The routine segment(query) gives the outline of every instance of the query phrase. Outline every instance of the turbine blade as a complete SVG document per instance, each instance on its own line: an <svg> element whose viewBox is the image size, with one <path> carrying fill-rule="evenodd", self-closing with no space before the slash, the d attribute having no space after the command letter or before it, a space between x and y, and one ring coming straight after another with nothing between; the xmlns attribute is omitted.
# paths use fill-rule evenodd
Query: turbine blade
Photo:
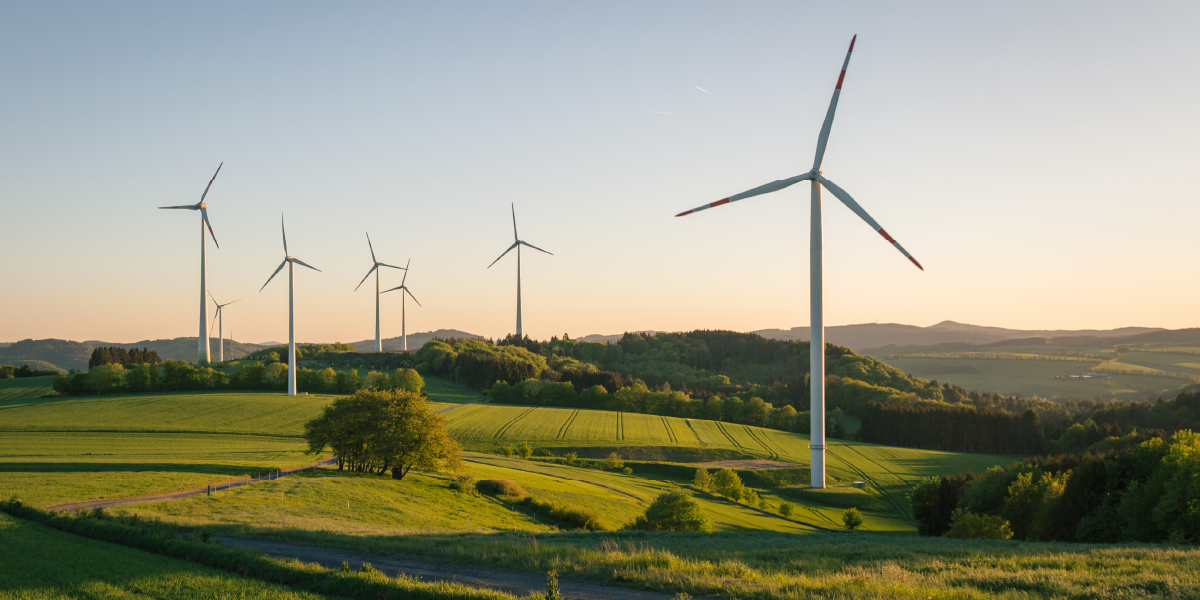
<svg viewBox="0 0 1200 600"><path fill-rule="evenodd" d="M176 209L197 210L200 208L198 204L194 205L170 206L157 207L160 209Z"/></svg>
<svg viewBox="0 0 1200 600"><path fill-rule="evenodd" d="M812 179L812 173L805 173L788 179L778 180L732 196L677 214L677 217L683 216L740 200L781 190L801 181Z"/></svg>
<svg viewBox="0 0 1200 600"><path fill-rule="evenodd" d="M406 263L406 267L404 268L405 272L405 273L402 278L402 282L401 287L405 284L408 272L408 268L411 263L411 259L409 259Z"/></svg>
<svg viewBox="0 0 1200 600"><path fill-rule="evenodd" d="M364 277L362 281L361 280L357 287L356 285L355 291L357 291L369 276L377 269L377 265L372 267Z"/></svg>
<svg viewBox="0 0 1200 600"><path fill-rule="evenodd" d="M491 265L492 266L497 262L505 255L513 249L518 246L519 242L514 242L514 244L512 245L494 261L488 267L489 270Z"/></svg>
<svg viewBox="0 0 1200 600"><path fill-rule="evenodd" d="M201 204L203 202L212 184L220 170L223 165L222 161L208 184L205 189L200 200Z"/></svg>
<svg viewBox="0 0 1200 600"><path fill-rule="evenodd" d="M512 214L514 231L514 240L518 240L517 228L515 218L515 206L510 203L510 209L512 210Z"/></svg>
<svg viewBox="0 0 1200 600"><path fill-rule="evenodd" d="M831 181L822 176L818 176L818 181L836 197L882 236L923 272L923 266L879 225L849 194Z"/></svg>
<svg viewBox="0 0 1200 600"><path fill-rule="evenodd" d="M405 270L407 268L395 266L389 264L381 263L377 263L376 262L377 266L387 267L401 270Z"/></svg>
<svg viewBox="0 0 1200 600"><path fill-rule="evenodd" d="M819 135L813 170L819 172L823 159L835 114L838 101L846 72L857 36L855 35L852 40L841 70L822 128Z"/></svg>
<svg viewBox="0 0 1200 600"><path fill-rule="evenodd" d="M410 290L407 289L409 288L404 287L404 292L408 293L409 297L412 297L414 301L415 302L420 306L421 306L420 302L412 295Z"/></svg>
<svg viewBox="0 0 1200 600"><path fill-rule="evenodd" d="M536 250L541 251L548 254L553 255L553 254L549 252L520 240L520 242L519 243L526 246Z"/></svg>
<svg viewBox="0 0 1200 600"><path fill-rule="evenodd" d="M219 303L212 294L210 290L205 290L209 293L208 294L213 301L218 307L218 310L221 305Z"/></svg>
<svg viewBox="0 0 1200 600"><path fill-rule="evenodd" d="M373 263L378 263L375 256L373 252L373 245L372 245L369 237L369 233L366 233L366 234L368 241Z"/></svg>
<svg viewBox="0 0 1200 600"><path fill-rule="evenodd" d="M285 257L289 255L288 252L286 240L286 230L284 224L283 214L281 212L281 227L283 243L285 250Z"/></svg>
<svg viewBox="0 0 1200 600"><path fill-rule="evenodd" d="M260 293L264 289L267 284L274 278L274 276L278 274L287 263L287 259L285 259L276 270L269 278L265 284L260 289Z"/></svg>
<svg viewBox="0 0 1200 600"><path fill-rule="evenodd" d="M387 293L393 291L400 290L404 288L403 284L402 286L397 286L397 287L382 291L381 294L383 293Z"/></svg>
<svg viewBox="0 0 1200 600"><path fill-rule="evenodd" d="M218 319L216 318L219 316L220 312L220 308L218 308L216 312L212 321L212 323L210 326L210 330L208 333L209 337L211 337L211 333L213 328L214 328Z"/></svg>
<svg viewBox="0 0 1200 600"><path fill-rule="evenodd" d="M237 302L241 300L242 299L240 299L221 305L221 308L232 304Z"/></svg>
<svg viewBox="0 0 1200 600"><path fill-rule="evenodd" d="M311 266L298 259L294 258L290 258L291 261L316 271L321 272L321 270Z"/></svg>
<svg viewBox="0 0 1200 600"><path fill-rule="evenodd" d="M214 243L219 249L219 244L216 239L212 229L211 225L208 218L206 209L202 208L200 209L202 216L203 220L209 231Z"/></svg>

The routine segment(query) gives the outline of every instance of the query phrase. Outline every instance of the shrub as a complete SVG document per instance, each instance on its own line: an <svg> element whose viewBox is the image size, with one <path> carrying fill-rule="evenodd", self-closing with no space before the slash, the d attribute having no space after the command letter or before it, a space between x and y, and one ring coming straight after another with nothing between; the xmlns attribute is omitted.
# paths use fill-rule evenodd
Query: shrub
<svg viewBox="0 0 1200 600"><path fill-rule="evenodd" d="M852 531L855 530L863 524L863 519L858 509L854 507L851 507L844 510L842 517L843 523L846 528Z"/></svg>
<svg viewBox="0 0 1200 600"><path fill-rule="evenodd" d="M789 502L783 501L778 508L779 514L785 518L790 518L793 513L794 509L794 505Z"/></svg>
<svg viewBox="0 0 1200 600"><path fill-rule="evenodd" d="M633 471L631 467L625 467L621 470L623 474L628 475L632 475Z"/></svg>
<svg viewBox="0 0 1200 600"><path fill-rule="evenodd" d="M523 497L527 495L521 486L517 483L513 481L504 479L487 479L476 482L476 489L480 492L495 495L515 497Z"/></svg>
<svg viewBox="0 0 1200 600"><path fill-rule="evenodd" d="M533 455L533 450L531 446L526 442L522 441L517 446L516 450L518 455L523 459L528 459Z"/></svg>
<svg viewBox="0 0 1200 600"><path fill-rule="evenodd" d="M503 446L497 449L497 453L503 456L510 458L514 455L514 449L510 446Z"/></svg>
<svg viewBox="0 0 1200 600"><path fill-rule="evenodd" d="M760 504L761 500L757 492L751 489L746 489L743 497L746 501L748 506L756 506Z"/></svg>
<svg viewBox="0 0 1200 600"><path fill-rule="evenodd" d="M616 452L612 452L604 461L604 468L613 471L623 469L625 465L620 455Z"/></svg>
<svg viewBox="0 0 1200 600"><path fill-rule="evenodd" d="M1010 539L1013 533L1008 523L996 515L979 515L960 508L954 511L950 528L945 535L952 538L963 539L994 539L1003 540Z"/></svg>
<svg viewBox="0 0 1200 600"><path fill-rule="evenodd" d="M578 458L577 452L568 452L564 457L567 465L574 465Z"/></svg>
<svg viewBox="0 0 1200 600"><path fill-rule="evenodd" d="M626 529L646 531L697 531L708 532L712 530L712 525L697 501L684 491L676 489L663 492L653 501L642 516L637 517L634 522L626 526Z"/></svg>
<svg viewBox="0 0 1200 600"><path fill-rule="evenodd" d="M703 466L696 469L693 483L695 487L703 491L708 491L711 482L711 478L707 470Z"/></svg>
<svg viewBox="0 0 1200 600"><path fill-rule="evenodd" d="M461 475L453 478L450 483L450 487L455 490L460 492L472 494L477 493L477 481L472 477L465 475Z"/></svg>

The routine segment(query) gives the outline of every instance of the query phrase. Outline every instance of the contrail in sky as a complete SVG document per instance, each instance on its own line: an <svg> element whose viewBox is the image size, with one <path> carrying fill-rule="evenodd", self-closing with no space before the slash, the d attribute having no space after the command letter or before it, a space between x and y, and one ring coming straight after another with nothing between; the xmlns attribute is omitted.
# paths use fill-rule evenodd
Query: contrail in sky
<svg viewBox="0 0 1200 600"><path fill-rule="evenodd" d="M703 88L702 88L699 86L695 86L696 88L705 93L709 95L713 95L712 94Z"/></svg>

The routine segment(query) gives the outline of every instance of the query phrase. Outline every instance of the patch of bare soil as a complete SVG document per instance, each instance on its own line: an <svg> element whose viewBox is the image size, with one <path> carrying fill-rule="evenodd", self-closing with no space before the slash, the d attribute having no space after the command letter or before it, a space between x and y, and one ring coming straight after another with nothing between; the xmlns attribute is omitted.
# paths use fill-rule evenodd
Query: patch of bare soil
<svg viewBox="0 0 1200 600"><path fill-rule="evenodd" d="M802 468L798 465L767 460L728 460L713 462L699 463L701 466L710 467L738 469L759 470L786 469Z"/></svg>

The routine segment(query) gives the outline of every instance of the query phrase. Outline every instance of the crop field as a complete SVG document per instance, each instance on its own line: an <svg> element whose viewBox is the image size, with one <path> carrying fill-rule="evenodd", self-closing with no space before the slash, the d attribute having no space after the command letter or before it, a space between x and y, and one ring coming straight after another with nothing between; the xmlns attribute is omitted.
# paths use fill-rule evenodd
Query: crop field
<svg viewBox="0 0 1200 600"><path fill-rule="evenodd" d="M1194 353L1169 353L1160 351L1152 352L1138 352L1128 351L1121 353L1121 362L1144 367L1196 377L1200 377L1200 356Z"/></svg>
<svg viewBox="0 0 1200 600"><path fill-rule="evenodd" d="M1082 362L1054 360L1028 360L937 358L882 358L885 363L914 375L956 385L972 391L987 392L1026 396L1092 398L1097 395L1116 396L1122 399L1138 399L1155 396L1165 390L1175 390L1187 382L1174 378L1145 375L1115 374L1110 378L1075 380L1055 379L1060 375L1081 374L1090 372L1091 367L1102 361ZM978 373L942 373L944 367L978 370ZM1127 360L1124 353L1121 360Z"/></svg>
<svg viewBox="0 0 1200 600"><path fill-rule="evenodd" d="M19 599L114 598L141 598L162 599L189 598L234 599L247 598L317 600L326 596L302 592L182 561L62 532L42 525L0 514L0 583L0 597Z"/></svg>
<svg viewBox="0 0 1200 600"><path fill-rule="evenodd" d="M624 413L543 407L528 407L479 404L460 408L448 413L450 433L469 449L488 451L524 441L539 449L590 447L614 448L643 446L658 447L663 446L732 451L750 458L768 458L807 468L810 456L807 436L755 427L702 420ZM829 440L826 474L836 483L863 481L882 496L897 517L909 518L906 492L922 478L934 475L982 471L993 465L1008 464L1018 458L1013 456L965 454L896 448L839 440Z"/></svg>

